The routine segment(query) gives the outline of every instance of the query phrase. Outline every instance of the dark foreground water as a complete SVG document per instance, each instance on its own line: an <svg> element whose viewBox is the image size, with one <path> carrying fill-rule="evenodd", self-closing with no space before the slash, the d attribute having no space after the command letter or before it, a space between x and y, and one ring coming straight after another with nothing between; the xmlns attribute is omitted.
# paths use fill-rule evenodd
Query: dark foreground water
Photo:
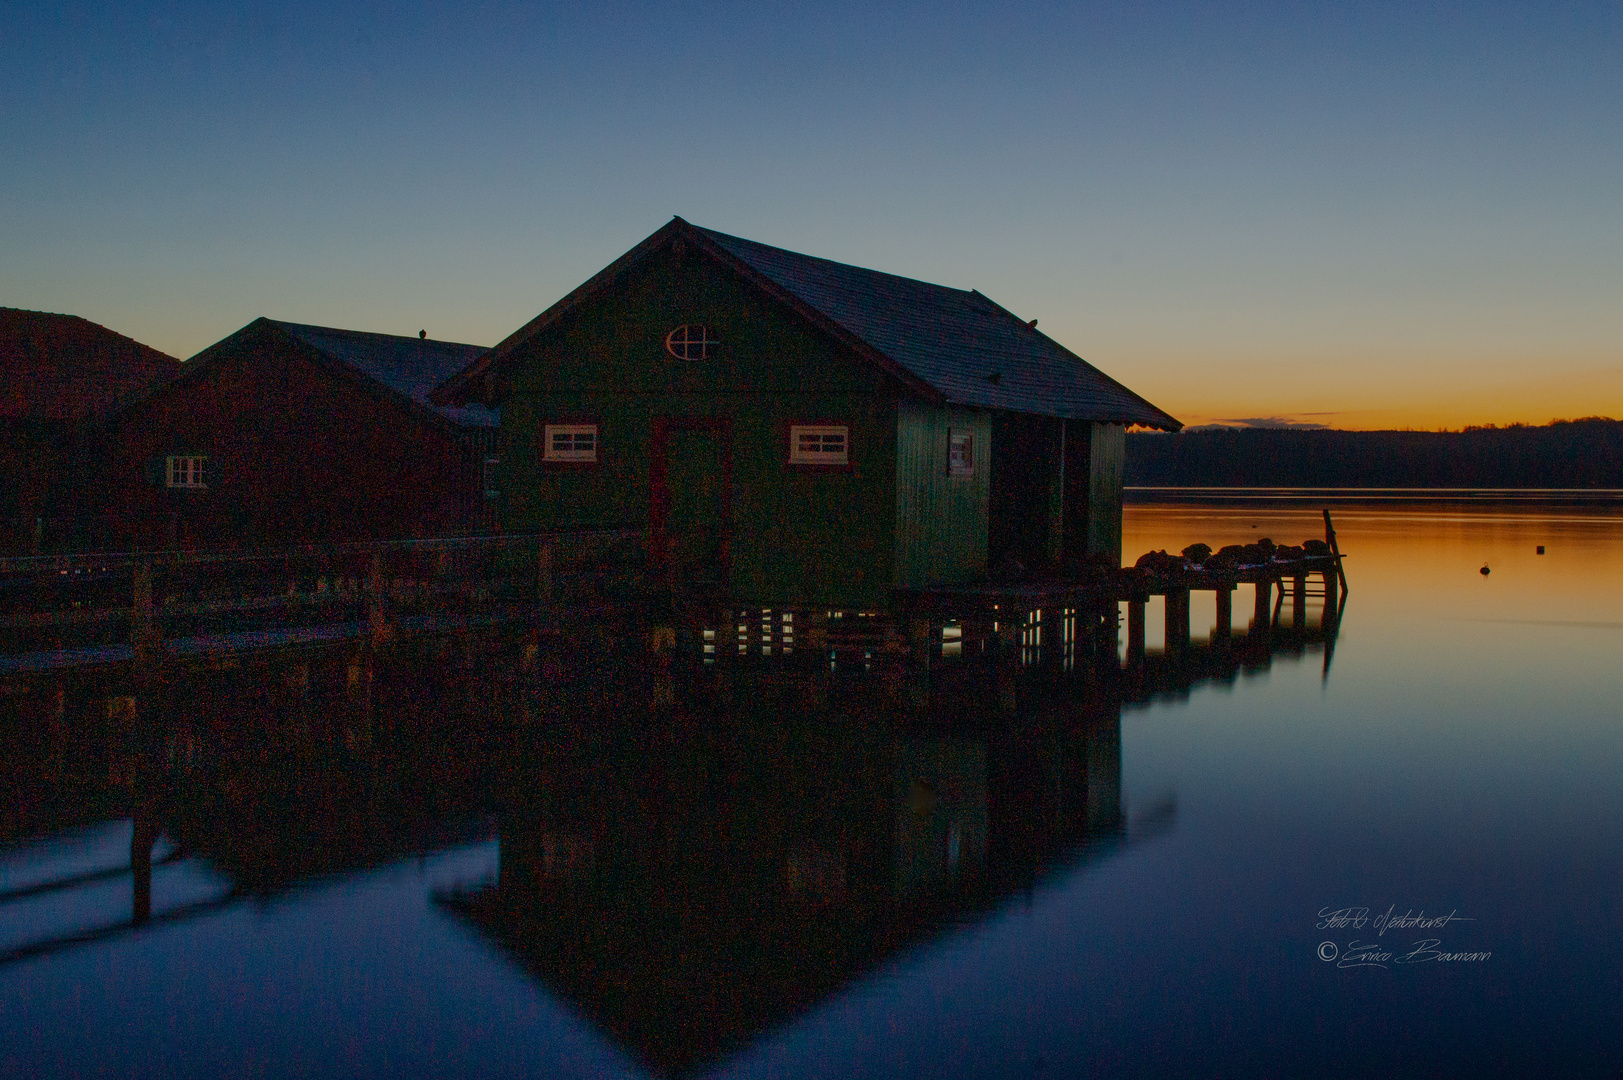
<svg viewBox="0 0 1623 1080"><path fill-rule="evenodd" d="M904 678L742 672L727 686L673 682L575 656L545 656L538 677L491 659L469 676L451 658L381 669L368 690L343 670L225 672L144 696L91 684L9 689L0 712L0 1074L20 1076L637 1076L1620 1076L1623 1048L1623 519L1597 510L1348 508L1337 519L1352 590L1339 633L1233 646L1236 659L1181 673L1151 664L1148 680L1021 686L1010 714L995 683L939 676L928 699ZM1316 509L1130 507L1127 551L1318 534ZM1196 594L1195 636L1214 620L1211 598ZM1252 610L1243 589L1233 606L1239 634Z"/></svg>

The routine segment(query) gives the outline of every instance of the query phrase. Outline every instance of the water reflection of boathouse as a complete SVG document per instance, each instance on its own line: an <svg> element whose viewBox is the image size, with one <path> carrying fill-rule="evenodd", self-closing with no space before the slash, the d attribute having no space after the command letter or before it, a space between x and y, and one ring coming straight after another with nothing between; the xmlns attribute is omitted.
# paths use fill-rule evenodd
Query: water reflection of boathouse
<svg viewBox="0 0 1623 1080"><path fill-rule="evenodd" d="M17 810L0 814L0 843L94 822L130 821L128 866L48 874L0 902L14 905L125 879L131 891L107 923L12 944L4 965L61 951L102 948L114 938L197 921L247 900L293 895L309 884L356 876L416 854L496 837L494 878L438 898L624 1047L665 1072L688 1072L810 1011L859 981L1131 838L1120 793L1122 704L1267 669L1273 658L1327 651L1336 623L1149 656L1133 678L1063 676L1038 656L1010 700L968 664L918 678L885 671L806 669L766 662L683 669L650 678L646 663L593 675L580 701L515 670L470 676L413 665L390 665L361 687L277 668L246 668L176 681L144 698L90 680L6 697L6 775ZM161 884L181 872L206 884L181 898ZM648 693L663 678L677 683L673 694Z"/></svg>
<svg viewBox="0 0 1623 1080"><path fill-rule="evenodd" d="M811 1008L907 949L990 912L1061 866L1114 846L1121 836L1119 704L1071 699L1011 726L940 730L852 710L852 703L779 716L771 704L742 706L702 720L699 730L727 730L726 737L609 754L537 776L533 796L501 820L499 876L491 885L441 896L446 906L466 918L612 1036L662 1072L685 1072Z"/></svg>

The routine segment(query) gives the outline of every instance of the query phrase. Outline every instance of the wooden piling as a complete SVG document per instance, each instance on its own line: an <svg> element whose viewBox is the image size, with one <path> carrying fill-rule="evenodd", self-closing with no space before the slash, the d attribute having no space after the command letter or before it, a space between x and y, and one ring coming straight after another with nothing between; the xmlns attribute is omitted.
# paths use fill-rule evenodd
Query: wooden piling
<svg viewBox="0 0 1623 1080"><path fill-rule="evenodd" d="M1299 573L1293 577L1292 600L1292 626L1295 631L1302 631L1305 627L1306 591L1306 575Z"/></svg>
<svg viewBox="0 0 1623 1080"><path fill-rule="evenodd" d="M1321 625L1327 627L1339 617L1340 594L1338 588L1337 576L1334 570L1328 569L1322 572L1323 583L1324 605L1321 621Z"/></svg>
<svg viewBox="0 0 1623 1080"><path fill-rule="evenodd" d="M152 567L150 561L143 560L134 568L133 591L133 611L131 629L131 642L137 667L144 669L156 661L161 645L161 635L154 617Z"/></svg>
<svg viewBox="0 0 1623 1080"><path fill-rule="evenodd" d="M1140 666L1144 660L1146 644L1146 614L1147 600L1141 597L1134 597L1128 601L1128 632L1126 658L1128 666Z"/></svg>
<svg viewBox="0 0 1623 1080"><path fill-rule="evenodd" d="M1230 635L1232 623L1232 584L1220 583L1215 590L1216 608L1216 622L1214 630L1214 638L1225 641Z"/></svg>
<svg viewBox="0 0 1623 1080"><path fill-rule="evenodd" d="M1042 610L1038 620L1041 628L1039 659L1042 667L1050 671L1057 671L1063 668L1066 648L1065 633L1067 620L1064 609L1059 607L1050 607Z"/></svg>
<svg viewBox="0 0 1623 1080"><path fill-rule="evenodd" d="M367 639L371 647L376 648L384 644L389 636L385 615L384 582L382 572L382 559L381 552L373 555L368 577L367 594Z"/></svg>
<svg viewBox="0 0 1623 1080"><path fill-rule="evenodd" d="M1255 600L1253 621L1251 629L1253 633L1266 633L1272 627L1272 611L1271 582L1260 577L1255 584Z"/></svg>
<svg viewBox="0 0 1623 1080"><path fill-rule="evenodd" d="M1335 569L1338 580L1341 595L1345 596L1348 590L1343 564L1343 558L1339 550L1336 533L1334 529L1329 510L1325 507L1323 514L1326 532L1326 541L1329 545L1335 560Z"/></svg>
<svg viewBox="0 0 1623 1080"><path fill-rule="evenodd" d="M537 599L543 603L551 602L553 590L553 568L554 546L552 538L543 538L538 542L537 553L537 569L536 573Z"/></svg>
<svg viewBox="0 0 1623 1080"><path fill-rule="evenodd" d="M939 640L939 630L935 630L931 620L922 616L913 616L908 623L911 664L915 672L927 677L931 666L934 642ZM931 639L934 630L934 640Z"/></svg>
<svg viewBox="0 0 1623 1080"><path fill-rule="evenodd" d="M1171 588L1165 595L1165 651L1170 654L1182 655L1187 652L1190 642L1190 590L1186 588Z"/></svg>

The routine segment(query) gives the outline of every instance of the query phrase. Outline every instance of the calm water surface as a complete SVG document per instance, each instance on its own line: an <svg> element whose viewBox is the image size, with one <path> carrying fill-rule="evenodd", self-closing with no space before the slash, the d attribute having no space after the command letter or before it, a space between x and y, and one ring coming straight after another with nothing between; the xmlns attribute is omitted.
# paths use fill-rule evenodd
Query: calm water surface
<svg viewBox="0 0 1623 1080"><path fill-rule="evenodd" d="M1623 1068L1623 518L1603 510L1410 506L1336 512L1352 593L1331 647L1313 630L1180 680L1022 687L1011 717L991 694L943 676L923 713L915 689L883 675L824 679L741 673L719 705L692 690L560 655L539 682L499 670L462 677L440 662L380 674L370 696L313 674L309 690L279 673L228 673L145 697L89 685L16 689L0 702L0 1074L20 1076L1286 1076L1618 1076ZM1129 507L1126 551L1321 535L1317 509ZM1195 595L1196 638L1216 619L1211 595ZM1253 611L1244 586L1233 604L1238 636ZM1386 926L1386 914L1448 922ZM1162 640L1153 603L1148 642Z"/></svg>

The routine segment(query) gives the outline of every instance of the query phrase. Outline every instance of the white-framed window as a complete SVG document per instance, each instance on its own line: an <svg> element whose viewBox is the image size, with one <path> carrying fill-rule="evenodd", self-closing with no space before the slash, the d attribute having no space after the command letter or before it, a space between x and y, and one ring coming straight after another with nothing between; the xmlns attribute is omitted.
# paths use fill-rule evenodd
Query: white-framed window
<svg viewBox="0 0 1623 1080"><path fill-rule="evenodd" d="M544 424L543 439L543 460L551 462L593 462L597 461L598 435L598 426L594 424Z"/></svg>
<svg viewBox="0 0 1623 1080"><path fill-rule="evenodd" d="M849 430L847 425L790 425L790 464L843 466L849 463Z"/></svg>
<svg viewBox="0 0 1623 1080"><path fill-rule="evenodd" d="M674 357L685 360L704 360L709 358L716 347L720 344L709 326L702 324L684 324L669 331L665 338L665 348Z"/></svg>
<svg viewBox="0 0 1623 1080"><path fill-rule="evenodd" d="M207 458L201 455L170 455L165 460L165 483L168 488L200 489L205 488L204 469Z"/></svg>
<svg viewBox="0 0 1623 1080"><path fill-rule="evenodd" d="M974 472L974 439L972 431L961 429L948 429L948 475L956 477L965 477L972 476Z"/></svg>

